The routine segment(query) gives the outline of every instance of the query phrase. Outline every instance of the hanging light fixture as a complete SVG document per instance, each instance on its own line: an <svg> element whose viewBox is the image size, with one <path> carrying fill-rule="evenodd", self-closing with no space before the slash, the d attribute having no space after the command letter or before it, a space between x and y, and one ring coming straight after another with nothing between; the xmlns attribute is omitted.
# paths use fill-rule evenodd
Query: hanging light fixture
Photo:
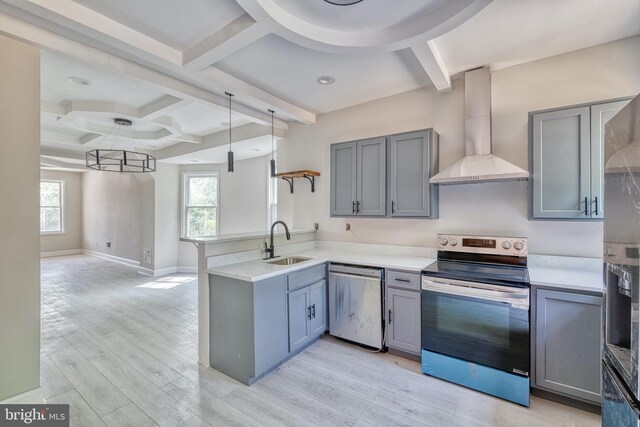
<svg viewBox="0 0 640 427"><path fill-rule="evenodd" d="M229 98L229 140L228 163L228 172L234 172L234 154L232 150L232 135L231 112L231 99L234 95L228 92L224 92Z"/></svg>
<svg viewBox="0 0 640 427"><path fill-rule="evenodd" d="M135 146L130 128L132 125L132 120L121 118L115 118L112 131L103 135L97 145L97 148L86 153L86 167L94 170L127 173L143 173L156 171L156 158L148 154L136 151ZM123 130L128 130L131 135L127 138L124 134L122 138L129 139L129 146L130 150L122 149L118 149L118 138ZM111 149L106 149L100 148L103 144L107 134L114 135L114 139Z"/></svg>
<svg viewBox="0 0 640 427"><path fill-rule="evenodd" d="M275 177L276 175L276 164L274 156L275 150L275 146L274 125L274 115L275 111L270 109L268 110L271 114L271 125L272 147L271 159L270 163L271 177Z"/></svg>

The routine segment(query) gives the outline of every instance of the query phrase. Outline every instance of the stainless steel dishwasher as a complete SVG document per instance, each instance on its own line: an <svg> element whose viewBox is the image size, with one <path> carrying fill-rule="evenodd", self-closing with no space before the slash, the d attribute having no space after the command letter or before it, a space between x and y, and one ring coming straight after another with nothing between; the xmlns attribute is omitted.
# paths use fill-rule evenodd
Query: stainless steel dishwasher
<svg viewBox="0 0 640 427"><path fill-rule="evenodd" d="M329 327L331 335L378 349L383 348L383 320L382 316L383 298L383 269L339 264L329 264Z"/></svg>

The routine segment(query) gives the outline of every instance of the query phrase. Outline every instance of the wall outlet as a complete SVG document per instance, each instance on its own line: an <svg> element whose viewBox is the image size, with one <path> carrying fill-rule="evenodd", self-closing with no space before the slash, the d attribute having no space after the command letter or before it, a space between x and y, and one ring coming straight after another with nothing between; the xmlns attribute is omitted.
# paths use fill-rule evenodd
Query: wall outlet
<svg viewBox="0 0 640 427"><path fill-rule="evenodd" d="M143 263L146 264L151 264L152 262L152 250L149 248L144 248L143 251Z"/></svg>
<svg viewBox="0 0 640 427"><path fill-rule="evenodd" d="M350 231L351 229L351 224L349 223L344 224L346 225L345 229L347 230L345 231Z"/></svg>
<svg viewBox="0 0 640 427"><path fill-rule="evenodd" d="M106 247L109 248L111 248L111 242L109 241L106 242Z"/></svg>

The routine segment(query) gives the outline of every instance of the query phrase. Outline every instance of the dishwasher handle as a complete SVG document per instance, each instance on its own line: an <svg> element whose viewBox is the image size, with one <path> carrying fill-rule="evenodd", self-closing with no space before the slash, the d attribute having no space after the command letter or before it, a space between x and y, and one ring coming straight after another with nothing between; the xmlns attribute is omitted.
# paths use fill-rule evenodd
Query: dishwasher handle
<svg viewBox="0 0 640 427"><path fill-rule="evenodd" d="M383 275L383 270L379 268L352 265L342 264L330 264L328 270L330 274L349 274L355 276L360 276L369 278L382 279Z"/></svg>
<svg viewBox="0 0 640 427"><path fill-rule="evenodd" d="M366 275L362 275L347 273L338 272L334 272L330 271L330 276L336 276L350 278L365 280L375 280L375 281L379 280L379 278Z"/></svg>

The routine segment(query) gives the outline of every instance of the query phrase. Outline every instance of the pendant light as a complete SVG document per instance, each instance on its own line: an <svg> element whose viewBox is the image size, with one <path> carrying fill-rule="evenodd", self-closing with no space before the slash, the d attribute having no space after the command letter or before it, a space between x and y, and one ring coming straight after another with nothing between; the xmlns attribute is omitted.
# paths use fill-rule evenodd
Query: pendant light
<svg viewBox="0 0 640 427"><path fill-rule="evenodd" d="M274 115L275 111L270 109L268 110L271 114L271 127L272 145L272 149L270 165L271 173L271 177L275 177L276 175L276 163L274 158L275 146L274 125Z"/></svg>
<svg viewBox="0 0 640 427"><path fill-rule="evenodd" d="M234 154L232 150L232 135L231 112L231 99L234 95L228 92L224 92L229 98L229 140L228 163L228 172L234 172Z"/></svg>

